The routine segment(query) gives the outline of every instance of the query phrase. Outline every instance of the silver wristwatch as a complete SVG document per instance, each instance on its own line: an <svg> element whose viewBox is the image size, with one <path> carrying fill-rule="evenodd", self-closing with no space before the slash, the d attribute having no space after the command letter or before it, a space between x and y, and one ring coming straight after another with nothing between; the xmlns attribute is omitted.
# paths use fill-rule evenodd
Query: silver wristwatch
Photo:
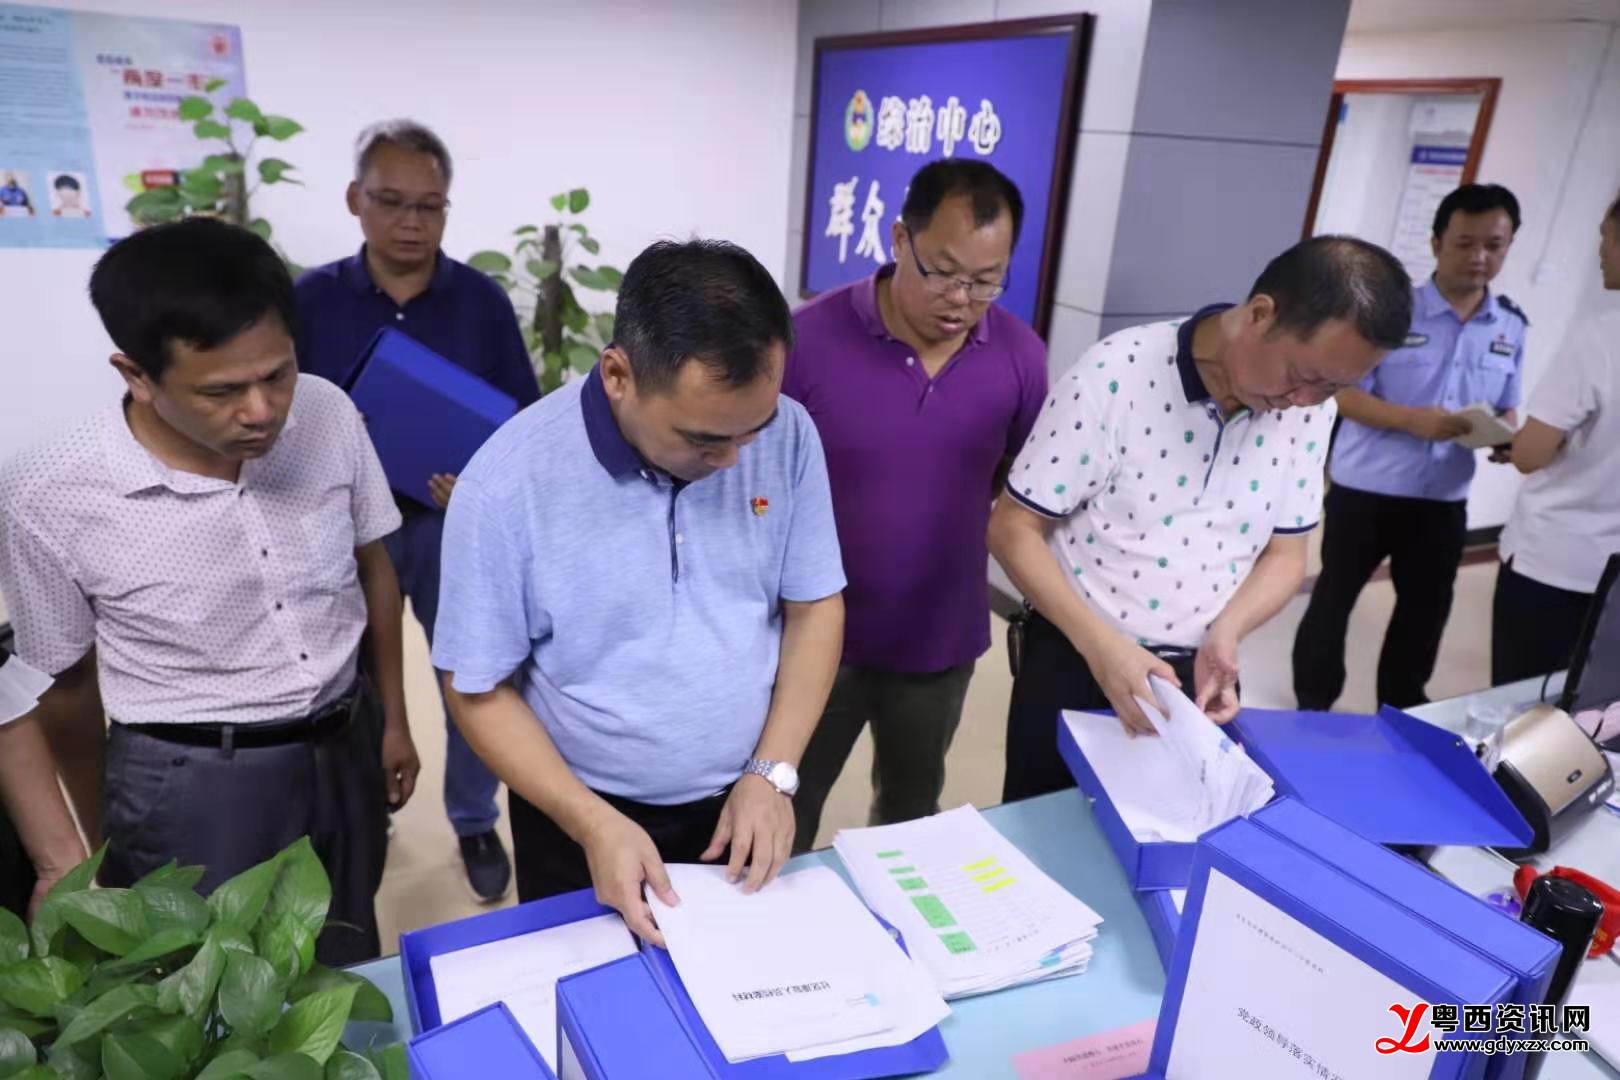
<svg viewBox="0 0 1620 1080"><path fill-rule="evenodd" d="M799 786L799 776L795 767L788 762L757 759L749 760L744 770L745 774L756 774L768 781L779 793L790 797L795 794Z"/></svg>

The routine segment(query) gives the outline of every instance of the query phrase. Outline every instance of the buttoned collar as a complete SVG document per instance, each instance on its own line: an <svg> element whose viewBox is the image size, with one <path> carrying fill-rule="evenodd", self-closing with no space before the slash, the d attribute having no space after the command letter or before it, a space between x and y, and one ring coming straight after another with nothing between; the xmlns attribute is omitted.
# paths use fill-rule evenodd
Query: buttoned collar
<svg viewBox="0 0 1620 1080"><path fill-rule="evenodd" d="M883 319L878 298L878 285L881 280L892 277L896 270L896 264L889 263L855 286L851 298L854 309L865 330L875 338L886 340L893 338ZM967 342L976 345L983 345L990 340L988 324L990 313L987 309L967 334Z"/></svg>
<svg viewBox="0 0 1620 1080"><path fill-rule="evenodd" d="M587 436L594 454L600 465L615 479L624 479L643 471L644 466L640 455L625 438L616 421L606 394L599 365L587 375L580 397L581 408Z"/></svg>
<svg viewBox="0 0 1620 1080"><path fill-rule="evenodd" d="M363 244L358 253L341 261L338 277L353 291L363 296L382 292L370 273L366 258L367 248ZM448 284L451 271L450 261L441 251L435 254L435 268L428 285L428 291L445 288Z"/></svg>
<svg viewBox="0 0 1620 1080"><path fill-rule="evenodd" d="M1197 326L1204 318L1223 312L1235 305L1229 303L1219 303L1205 306L1183 322L1177 332L1177 345L1176 362L1184 394L1189 404L1197 404L1209 401L1212 396L1198 370L1192 350L1193 335Z"/></svg>

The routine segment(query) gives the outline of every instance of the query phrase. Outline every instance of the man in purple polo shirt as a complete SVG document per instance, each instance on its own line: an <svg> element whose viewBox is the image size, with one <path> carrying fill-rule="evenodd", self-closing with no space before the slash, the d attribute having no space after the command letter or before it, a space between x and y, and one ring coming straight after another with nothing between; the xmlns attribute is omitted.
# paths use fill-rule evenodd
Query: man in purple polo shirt
<svg viewBox="0 0 1620 1080"><path fill-rule="evenodd" d="M998 475L1028 436L1048 389L1045 345L1030 327L992 302L1002 293L1024 212L1018 187L993 167L980 161L947 159L929 163L913 177L892 237L896 260L862 281L819 297L795 314L798 343L788 358L783 393L803 403L817 424L825 450L848 586L842 663L831 698L802 761L795 805L798 852L813 846L824 802L862 729L870 722L875 746L873 824L903 821L937 812L946 753L958 724L974 663L989 647L986 529Z"/></svg>

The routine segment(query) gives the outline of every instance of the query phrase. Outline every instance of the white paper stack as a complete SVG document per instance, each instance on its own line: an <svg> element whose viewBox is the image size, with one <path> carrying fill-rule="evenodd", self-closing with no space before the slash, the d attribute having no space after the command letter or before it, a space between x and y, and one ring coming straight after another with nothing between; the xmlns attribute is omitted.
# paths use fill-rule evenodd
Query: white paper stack
<svg viewBox="0 0 1620 1080"><path fill-rule="evenodd" d="M647 897L684 987L717 1046L731 1063L780 1053L798 1061L908 1043L938 1024L950 1011L924 972L913 963L836 873L827 867L811 867L786 875L752 895L724 879L725 867L675 864L666 867L680 904L669 908L649 891Z"/></svg>
<svg viewBox="0 0 1620 1080"><path fill-rule="evenodd" d="M898 825L840 831L833 845L869 905L900 930L912 955L930 974L947 1000L1085 971L1102 917L1047 876L968 805L927 818Z"/></svg>
<svg viewBox="0 0 1620 1080"><path fill-rule="evenodd" d="M1180 690L1154 675L1148 679L1158 703L1136 699L1158 736L1131 736L1116 717L1066 712L1063 719L1117 812L1138 842L1194 842L1200 834L1237 816L1246 815L1266 805L1275 794L1272 779Z"/></svg>
<svg viewBox="0 0 1620 1080"><path fill-rule="evenodd" d="M431 957L431 966L442 1022L448 1023L502 1000L550 1066L556 1067L557 1036L555 984L559 978L636 953L635 941L618 915L609 914Z"/></svg>

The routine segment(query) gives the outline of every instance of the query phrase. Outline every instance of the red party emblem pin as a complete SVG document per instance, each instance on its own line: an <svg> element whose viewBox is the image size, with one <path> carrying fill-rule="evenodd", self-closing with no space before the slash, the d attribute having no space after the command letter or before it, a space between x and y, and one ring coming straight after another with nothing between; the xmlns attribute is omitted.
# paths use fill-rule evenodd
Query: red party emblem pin
<svg viewBox="0 0 1620 1080"><path fill-rule="evenodd" d="M752 511L755 516L761 516L765 515L769 508L769 499L763 496L757 496L750 499L750 504Z"/></svg>

